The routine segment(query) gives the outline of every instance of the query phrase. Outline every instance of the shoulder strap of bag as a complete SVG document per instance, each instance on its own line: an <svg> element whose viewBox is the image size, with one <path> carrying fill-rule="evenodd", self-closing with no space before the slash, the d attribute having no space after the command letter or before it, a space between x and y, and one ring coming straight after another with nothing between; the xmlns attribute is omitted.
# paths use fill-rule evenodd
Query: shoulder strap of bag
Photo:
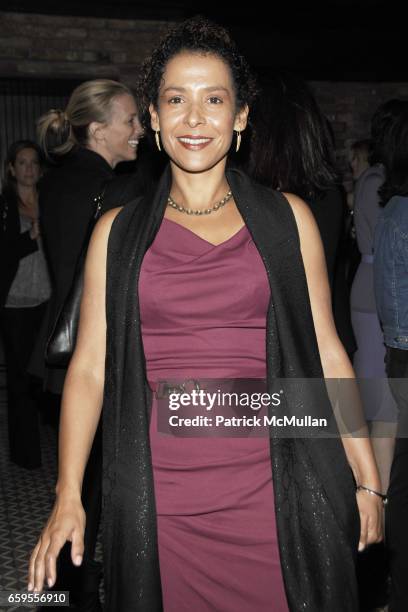
<svg viewBox="0 0 408 612"><path fill-rule="evenodd" d="M105 191L106 193L107 184L105 184L102 189L100 193L94 198L95 207L94 211L93 218L95 222L98 220L102 213L102 209L104 201Z"/></svg>
<svg viewBox="0 0 408 612"><path fill-rule="evenodd" d="M104 201L104 197L107 186L107 184L105 184L98 195L93 199L94 207L91 219L90 219L79 259L79 260L83 260L83 258L86 253L93 230L98 220L102 214L102 210Z"/></svg>

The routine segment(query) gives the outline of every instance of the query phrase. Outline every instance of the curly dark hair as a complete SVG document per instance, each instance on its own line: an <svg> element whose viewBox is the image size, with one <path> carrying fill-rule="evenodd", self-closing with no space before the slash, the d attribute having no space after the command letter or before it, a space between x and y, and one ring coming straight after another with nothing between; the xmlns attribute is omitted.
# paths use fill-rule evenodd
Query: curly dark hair
<svg viewBox="0 0 408 612"><path fill-rule="evenodd" d="M157 107L158 95L166 65L175 56L184 51L202 54L209 54L219 57L229 66L234 81L237 107L241 108L247 103L249 107L257 95L256 80L246 60L239 52L236 45L225 28L200 16L195 16L179 24L167 33L153 52L144 62L141 69L137 90L139 107L144 125L150 125L148 109L150 103Z"/></svg>

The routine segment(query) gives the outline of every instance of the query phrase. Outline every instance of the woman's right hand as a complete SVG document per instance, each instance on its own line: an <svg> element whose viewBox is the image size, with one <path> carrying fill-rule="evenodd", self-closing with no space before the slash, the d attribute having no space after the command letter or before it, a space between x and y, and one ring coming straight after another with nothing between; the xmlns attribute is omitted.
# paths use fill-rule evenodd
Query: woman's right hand
<svg viewBox="0 0 408 612"><path fill-rule="evenodd" d="M46 525L31 555L29 565L28 590L38 592L43 591L44 579L49 587L52 587L56 580L56 561L62 547L68 541L72 542L71 549L71 558L74 565L79 566L82 562L84 547L85 513L79 496L60 495L57 499Z"/></svg>

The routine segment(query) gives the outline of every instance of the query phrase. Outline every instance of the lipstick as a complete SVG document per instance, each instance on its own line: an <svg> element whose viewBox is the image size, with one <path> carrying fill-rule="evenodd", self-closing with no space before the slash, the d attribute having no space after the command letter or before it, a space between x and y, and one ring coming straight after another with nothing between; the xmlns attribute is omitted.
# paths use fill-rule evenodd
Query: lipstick
<svg viewBox="0 0 408 612"><path fill-rule="evenodd" d="M205 148L213 139L204 136L198 135L193 136L191 135L178 136L178 140L182 146L188 150L195 151L201 150Z"/></svg>

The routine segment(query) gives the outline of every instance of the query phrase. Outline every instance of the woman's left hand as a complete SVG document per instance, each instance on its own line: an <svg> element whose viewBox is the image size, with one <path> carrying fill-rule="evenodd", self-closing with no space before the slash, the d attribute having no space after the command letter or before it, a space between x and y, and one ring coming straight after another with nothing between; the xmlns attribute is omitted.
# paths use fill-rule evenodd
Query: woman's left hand
<svg viewBox="0 0 408 612"><path fill-rule="evenodd" d="M383 538L383 531L382 527L383 523L383 503L380 497L371 494L363 490L358 490L356 494L357 503L360 517L360 537L358 550L361 551L371 544L380 542Z"/></svg>

